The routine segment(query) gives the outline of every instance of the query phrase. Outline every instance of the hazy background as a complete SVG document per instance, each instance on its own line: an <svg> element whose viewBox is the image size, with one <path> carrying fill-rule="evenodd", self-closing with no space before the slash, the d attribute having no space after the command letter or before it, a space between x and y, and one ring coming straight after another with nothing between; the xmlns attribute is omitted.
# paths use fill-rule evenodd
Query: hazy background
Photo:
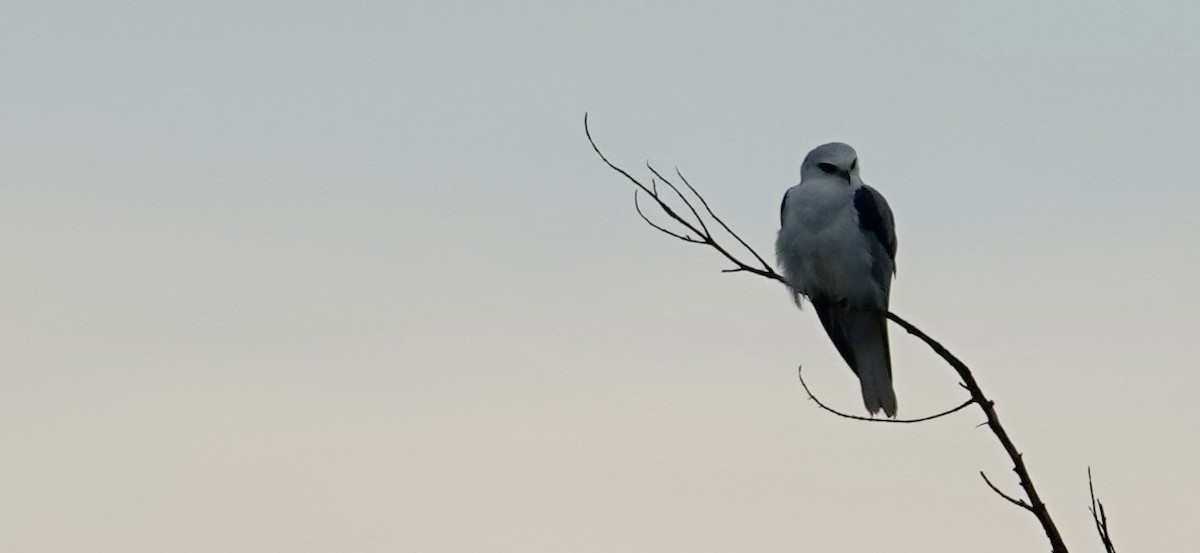
<svg viewBox="0 0 1200 553"><path fill-rule="evenodd" d="M997 404L1069 543L1079 551L1099 551L1087 509L1086 468L1092 465L1121 551L1191 552L1200 538L1199 372L1200 190L1200 10L1194 2L1133 3L765 2L760 4L605 2L8 2L0 16L0 550L28 552L522 552L1047 551L1036 521L986 490L980 469L1010 493L1020 493L1005 457L975 410L927 424L899 427L838 420L807 402L794 374L801 362L815 391L839 408L861 413L858 386L809 311L797 311L780 286L749 275L726 275L713 252L667 240L636 219L630 186L599 163L583 138L582 115L611 159L637 171L645 160L682 169L742 235L767 255L777 229L779 200L809 148L829 140L849 141L861 154L864 178L887 196L896 214L900 244L893 307L966 359ZM924 347L892 327L901 415L927 415L963 400L952 373Z"/></svg>

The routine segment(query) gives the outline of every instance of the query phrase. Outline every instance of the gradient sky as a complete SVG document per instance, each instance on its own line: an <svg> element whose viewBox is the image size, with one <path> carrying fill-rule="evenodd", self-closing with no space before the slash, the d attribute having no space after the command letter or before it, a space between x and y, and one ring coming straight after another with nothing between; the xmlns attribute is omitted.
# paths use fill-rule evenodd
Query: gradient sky
<svg viewBox="0 0 1200 553"><path fill-rule="evenodd" d="M978 471L1018 494L1007 460L975 410L918 426L871 425L833 418L807 402L794 373L801 362L815 391L838 408L861 413L858 386L809 311L797 311L778 284L728 273L712 252L666 239L636 219L630 186L601 164L583 139L583 112L609 158L637 172L646 160L685 172L724 217L764 254L771 252L782 191L796 182L803 153L823 141L847 141L860 152L865 180L886 194L896 214L900 245L892 308L940 339L968 363L991 395L1074 551L1099 551L1087 510L1086 468L1092 466L1121 551L1191 552L1200 541L1200 407L1200 221L1200 9L1195 2L1004 2L766 2L736 7L724 2L15 2L0 7L0 540L0 550L28 552L671 552L1045 551L1037 522L986 490ZM893 351L901 415L918 417L955 405L964 397L951 370L893 326Z"/></svg>

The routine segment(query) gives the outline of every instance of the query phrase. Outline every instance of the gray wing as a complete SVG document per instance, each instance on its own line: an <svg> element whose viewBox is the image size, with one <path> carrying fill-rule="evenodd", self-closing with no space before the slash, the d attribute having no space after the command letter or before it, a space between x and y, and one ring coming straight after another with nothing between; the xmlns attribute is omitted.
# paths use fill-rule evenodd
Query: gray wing
<svg viewBox="0 0 1200 553"><path fill-rule="evenodd" d="M782 199L780 209L780 221L781 227L785 221L786 209L788 197L790 190L786 191Z"/></svg>

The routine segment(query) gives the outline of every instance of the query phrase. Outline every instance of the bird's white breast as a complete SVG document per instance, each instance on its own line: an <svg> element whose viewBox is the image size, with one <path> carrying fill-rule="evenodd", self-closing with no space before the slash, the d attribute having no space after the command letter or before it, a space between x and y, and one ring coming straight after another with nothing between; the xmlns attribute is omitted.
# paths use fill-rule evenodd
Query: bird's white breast
<svg viewBox="0 0 1200 553"><path fill-rule="evenodd" d="M793 187L788 194L781 228L777 241L777 257L792 289L805 296L824 295L835 301L846 301L863 307L884 305L882 291L871 277L871 255L866 236L859 228L857 212L854 207L854 190L843 181L822 178Z"/></svg>

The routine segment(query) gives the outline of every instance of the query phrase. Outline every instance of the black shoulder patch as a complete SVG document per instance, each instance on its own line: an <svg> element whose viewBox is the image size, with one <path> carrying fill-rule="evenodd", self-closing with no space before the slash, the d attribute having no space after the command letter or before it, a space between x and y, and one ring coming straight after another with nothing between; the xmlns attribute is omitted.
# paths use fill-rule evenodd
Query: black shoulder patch
<svg viewBox="0 0 1200 553"><path fill-rule="evenodd" d="M895 253L895 248L885 227L884 216L873 194L865 187L860 187L856 192L854 198L854 206L858 214L859 226L862 231L874 236L884 247L890 257L894 259Z"/></svg>

